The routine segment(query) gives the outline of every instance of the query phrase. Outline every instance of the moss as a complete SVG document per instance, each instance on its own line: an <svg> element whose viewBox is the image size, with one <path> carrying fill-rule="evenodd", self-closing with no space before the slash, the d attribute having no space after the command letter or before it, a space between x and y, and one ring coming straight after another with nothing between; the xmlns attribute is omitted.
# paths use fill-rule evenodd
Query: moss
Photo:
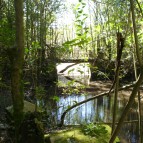
<svg viewBox="0 0 143 143"><path fill-rule="evenodd" d="M24 101L24 113L29 112L34 112L35 110L35 104L32 103L27 101ZM13 106L10 106L6 108L10 113L13 113Z"/></svg>
<svg viewBox="0 0 143 143"><path fill-rule="evenodd" d="M58 131L55 133L50 134L50 139L52 143L108 143L110 138L111 130L111 129L108 125L104 125L108 131L105 135L104 133L104 136L94 137L90 137L92 136L85 135L81 132L81 128L79 127L75 128L71 128L67 130ZM119 138L116 138L115 142L113 143L115 143L119 142Z"/></svg>

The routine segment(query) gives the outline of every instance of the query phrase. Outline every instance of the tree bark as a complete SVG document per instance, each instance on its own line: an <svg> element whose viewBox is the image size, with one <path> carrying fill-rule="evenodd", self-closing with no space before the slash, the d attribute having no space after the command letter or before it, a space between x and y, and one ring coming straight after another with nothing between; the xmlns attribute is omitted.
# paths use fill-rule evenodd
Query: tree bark
<svg viewBox="0 0 143 143"><path fill-rule="evenodd" d="M115 88L114 101L113 116L112 132L112 134L115 128L116 116L117 112L116 114L117 107L117 103L118 93L119 79L120 66L121 62L120 63L121 59L122 53L124 46L124 38L123 38L121 33L118 32L117 35L117 55L116 64L116 68L115 79L114 77L115 81L114 79L115 84ZM114 82L113 85L114 87Z"/></svg>
<svg viewBox="0 0 143 143"><path fill-rule="evenodd" d="M24 105L23 92L22 75L22 71L24 56L24 35L23 18L23 1L21 0L14 0L15 14L16 22L15 20L16 26L16 46L14 49L12 57L12 65L11 82L11 89L13 104L13 113L15 125L15 129L16 141L14 142L18 143L18 139L19 135L18 136L19 130L19 128L21 123L23 119L23 109Z"/></svg>

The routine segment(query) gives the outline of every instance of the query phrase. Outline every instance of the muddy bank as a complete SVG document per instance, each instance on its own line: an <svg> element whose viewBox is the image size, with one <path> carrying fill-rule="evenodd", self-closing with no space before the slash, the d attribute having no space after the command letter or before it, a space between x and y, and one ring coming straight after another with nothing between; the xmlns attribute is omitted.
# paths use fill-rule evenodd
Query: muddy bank
<svg viewBox="0 0 143 143"><path fill-rule="evenodd" d="M90 85L88 85L83 88L79 86L77 87L74 86L68 87L69 86L65 87L59 87L58 90L59 95L62 94L63 94L63 89L67 89L68 91L68 88L73 89L78 88L80 94L81 93L91 94L92 93L93 95L97 95L102 93L105 92L109 91L112 85L112 82L110 81L104 81L98 80L100 81L93 81L88 84ZM132 87L124 90L119 91L119 97L128 99L131 93L133 88ZM140 89L142 101L143 101L143 97L142 99L143 93L143 87L140 88ZM126 82L124 85L123 83L119 86L121 87L126 85ZM110 95L113 96L113 93ZM127 84L129 84L128 82Z"/></svg>

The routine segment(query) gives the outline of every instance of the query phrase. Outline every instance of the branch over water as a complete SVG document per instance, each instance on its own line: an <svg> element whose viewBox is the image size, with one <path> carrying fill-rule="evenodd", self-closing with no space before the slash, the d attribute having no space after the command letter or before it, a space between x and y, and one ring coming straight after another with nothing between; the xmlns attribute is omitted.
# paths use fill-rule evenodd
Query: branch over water
<svg viewBox="0 0 143 143"><path fill-rule="evenodd" d="M59 125L57 126L62 127L64 124L64 119L67 113L74 108L83 104L89 101L96 99L96 98L104 96L109 94L109 91L105 92L104 92L92 97L77 103L78 104L75 104L71 106L63 112L62 116L61 117L61 121ZM120 88L119 87L119 91L126 89L127 89L134 86L136 83L137 82L132 82L134 83L123 86ZM110 93L113 93L115 91L113 90L112 89Z"/></svg>

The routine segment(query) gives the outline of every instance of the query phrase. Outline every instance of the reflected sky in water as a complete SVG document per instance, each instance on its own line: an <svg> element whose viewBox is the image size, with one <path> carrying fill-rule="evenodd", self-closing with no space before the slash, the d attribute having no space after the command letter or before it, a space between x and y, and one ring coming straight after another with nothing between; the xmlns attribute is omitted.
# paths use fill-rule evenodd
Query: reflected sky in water
<svg viewBox="0 0 143 143"><path fill-rule="evenodd" d="M65 118L65 124L70 125L77 124L81 124L93 122L111 122L112 120L113 99L113 98L104 96L106 97L101 97L97 99L90 101L75 108L68 112ZM62 96L61 96L59 101L57 104L57 105L59 108L57 116L59 121L63 112L70 106L86 99L92 96L93 95L76 95L72 94L74 95L64 97ZM138 131L137 126L134 122L133 124L126 123L123 127L120 134L124 139L126 139L125 143L138 143ZM119 119L122 112L125 106L127 101L121 100L119 97L118 100L117 116L117 120ZM137 119L136 105L134 105L135 109L132 109L128 116L127 116L126 120L133 120Z"/></svg>
<svg viewBox="0 0 143 143"><path fill-rule="evenodd" d="M112 100L107 97L103 97L93 100L81 105L80 106L73 109L68 113L65 119L65 123L68 124L81 124L86 122L86 123L99 121L102 122L110 122L112 120L111 111L110 100ZM76 95L72 94L74 95L63 97L61 95L60 101L58 103L58 107L60 107L58 113L60 119L61 115L68 107L73 105L77 103L78 102L85 100L91 97L93 95ZM120 99L119 102L117 103L120 103Z"/></svg>

